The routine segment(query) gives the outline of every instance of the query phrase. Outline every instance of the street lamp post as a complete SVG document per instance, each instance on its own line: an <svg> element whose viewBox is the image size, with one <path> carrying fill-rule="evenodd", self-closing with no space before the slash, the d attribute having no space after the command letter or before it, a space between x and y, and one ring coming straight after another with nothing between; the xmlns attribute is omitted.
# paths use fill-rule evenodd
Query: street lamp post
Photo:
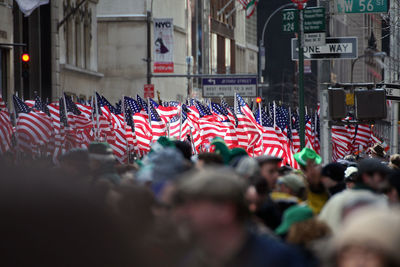
<svg viewBox="0 0 400 267"><path fill-rule="evenodd" d="M353 84L353 80L354 68L355 64L359 59L367 57L374 57L372 58L378 57L382 57L382 58L386 56L386 53L384 52L375 52L373 53L367 50L366 53L353 60L352 59L351 66L351 84ZM353 89L353 86L352 87Z"/></svg>
<svg viewBox="0 0 400 267"><path fill-rule="evenodd" d="M259 59L258 78L258 82L261 83L262 69L262 56L265 56L264 39L266 29L272 17L281 10L288 7L294 7L294 4L292 3L288 3L286 4L281 6L272 12L268 18L267 19L263 27L263 28L260 41L259 44ZM260 52L263 51L263 54Z"/></svg>

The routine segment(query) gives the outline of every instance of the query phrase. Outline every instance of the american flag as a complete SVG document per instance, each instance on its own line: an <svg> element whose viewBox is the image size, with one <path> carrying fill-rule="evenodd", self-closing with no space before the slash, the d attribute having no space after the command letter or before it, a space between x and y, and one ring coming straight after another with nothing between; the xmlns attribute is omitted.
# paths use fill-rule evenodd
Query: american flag
<svg viewBox="0 0 400 267"><path fill-rule="evenodd" d="M19 149L29 152L35 152L38 146L43 146L49 142L51 138L53 131L52 122L50 118L43 112L39 111L35 112L30 108L20 99L14 95L13 100L15 109L18 114L18 118L16 124L16 135L18 142Z"/></svg>
<svg viewBox="0 0 400 267"><path fill-rule="evenodd" d="M80 111L77 105L73 102L71 97L64 94L65 100L68 119L70 126L74 129L80 129L91 128L92 126L92 120Z"/></svg>
<svg viewBox="0 0 400 267"><path fill-rule="evenodd" d="M221 108L225 109L228 118L237 128L238 120L235 113L234 109L231 107L222 99L221 102Z"/></svg>
<svg viewBox="0 0 400 267"><path fill-rule="evenodd" d="M283 164L288 164L292 167L295 168L299 168L297 161L294 158L292 150L290 146L290 141L288 136L289 124L289 119L288 112L280 107L275 107L275 131L281 143L283 149L285 153Z"/></svg>
<svg viewBox="0 0 400 267"><path fill-rule="evenodd" d="M126 110L130 110L132 113L133 114L140 113L142 108L141 107L139 103L135 100L129 97L124 97L124 101L125 107Z"/></svg>
<svg viewBox="0 0 400 267"><path fill-rule="evenodd" d="M121 114L121 111L113 106L104 96L101 96L100 102L102 107L105 106L107 106L111 113L112 112L114 114Z"/></svg>
<svg viewBox="0 0 400 267"><path fill-rule="evenodd" d="M305 143L306 147L310 148L314 150L315 150L314 145L314 141L315 141L314 137L314 133L312 125L312 119L309 115L305 115L305 136L306 138Z"/></svg>
<svg viewBox="0 0 400 267"><path fill-rule="evenodd" d="M45 113L49 116L50 116L50 112L47 106L47 104L43 103L43 102L39 96L36 96L35 99L34 109L39 110L37 111L41 111Z"/></svg>
<svg viewBox="0 0 400 267"><path fill-rule="evenodd" d="M300 138L299 133L299 127L300 129L299 122L299 115L296 113L295 112L292 116L292 145L293 153L297 153L300 152L301 148Z"/></svg>
<svg viewBox="0 0 400 267"><path fill-rule="evenodd" d="M190 131L190 127L188 123L187 116L186 112L182 110L182 115L178 115L174 117L170 120L169 127L169 133L170 137L173 137L178 139L179 140L184 140L187 135ZM182 119L182 124L181 122Z"/></svg>
<svg viewBox="0 0 400 267"><path fill-rule="evenodd" d="M237 107L236 111L236 116L238 120L238 124L236 128L237 135L238 141L238 145L244 148L249 152L255 146L256 146L260 139L262 134L262 131L254 116L250 109L240 95L236 94Z"/></svg>
<svg viewBox="0 0 400 267"><path fill-rule="evenodd" d="M0 111L3 110L7 110L7 107L1 95L0 96Z"/></svg>
<svg viewBox="0 0 400 267"><path fill-rule="evenodd" d="M166 123L162 120L160 116L152 104L150 104L150 110L151 126L153 138L156 140L160 137L162 136L166 136L167 134L167 130Z"/></svg>
<svg viewBox="0 0 400 267"><path fill-rule="evenodd" d="M261 116L258 114L259 119L261 117L261 126L263 127L262 138L262 146L260 143L260 147L261 145L263 149L261 154L265 154L274 156L282 158L285 156L285 152L283 148L279 138L274 128L274 124L272 118L268 116L267 112L262 111Z"/></svg>
<svg viewBox="0 0 400 267"><path fill-rule="evenodd" d="M5 110L5 104L0 110L0 153L4 153L12 148L12 136L14 131L10 120L10 116L8 112L8 111ZM0 100L0 106L1 104L1 100Z"/></svg>
<svg viewBox="0 0 400 267"><path fill-rule="evenodd" d="M175 106L171 106L173 105L167 107L159 105L157 102L150 98L150 102L156 110L160 116L162 120L166 123L179 114L179 105Z"/></svg>
<svg viewBox="0 0 400 267"><path fill-rule="evenodd" d="M138 95L137 96L137 101L140 107L146 111L147 113L148 109L147 101L146 101L143 99Z"/></svg>
<svg viewBox="0 0 400 267"><path fill-rule="evenodd" d="M332 128L332 157L333 161L336 161L351 153L351 148L352 138L348 131L348 130L345 126L339 125L333 125Z"/></svg>
<svg viewBox="0 0 400 267"><path fill-rule="evenodd" d="M13 95L13 101L15 110L17 114L22 113L29 113L31 110L32 109L19 98L15 95Z"/></svg>

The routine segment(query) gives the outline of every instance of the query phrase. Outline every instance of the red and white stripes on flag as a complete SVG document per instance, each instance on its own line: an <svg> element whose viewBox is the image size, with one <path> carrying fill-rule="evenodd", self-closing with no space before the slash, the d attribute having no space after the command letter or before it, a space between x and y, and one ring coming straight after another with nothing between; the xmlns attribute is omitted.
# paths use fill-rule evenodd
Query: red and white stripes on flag
<svg viewBox="0 0 400 267"><path fill-rule="evenodd" d="M50 142L53 132L53 127L51 118L44 113L39 111L39 112L32 111L28 113L20 113L17 120L16 125L16 134L18 142L23 146L24 150L29 151L34 151L36 147L45 145Z"/></svg>
<svg viewBox="0 0 400 267"><path fill-rule="evenodd" d="M4 110L0 110L0 153L4 153L12 148L12 136L14 131L11 123L9 114L8 112ZM0 107L1 109L5 109L7 107L1 105L1 100L0 103Z"/></svg>

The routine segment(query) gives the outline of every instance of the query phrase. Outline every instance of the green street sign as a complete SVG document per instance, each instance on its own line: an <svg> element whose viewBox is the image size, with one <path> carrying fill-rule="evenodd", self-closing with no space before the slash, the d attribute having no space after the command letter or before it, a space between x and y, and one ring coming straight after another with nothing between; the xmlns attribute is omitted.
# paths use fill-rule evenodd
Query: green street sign
<svg viewBox="0 0 400 267"><path fill-rule="evenodd" d="M295 9L286 9L282 10L282 28L283 32L293 33L298 31L298 18L299 14L297 10Z"/></svg>
<svg viewBox="0 0 400 267"><path fill-rule="evenodd" d="M336 14L359 13L387 13L388 11L388 0L334 0L333 3L334 7L334 11Z"/></svg>
<svg viewBox="0 0 400 267"><path fill-rule="evenodd" d="M324 32L326 27L325 12L325 8L321 7L313 7L304 9L304 17L303 25L305 34L306 33L320 32ZM282 12L282 28L283 32L291 33L298 32L298 20L299 13L297 9L284 9Z"/></svg>
<svg viewBox="0 0 400 267"><path fill-rule="evenodd" d="M325 30L325 26L326 22L325 17L325 8L321 7L314 7L310 8L306 8L304 11L304 23L303 21L304 28L304 32L306 33L319 32L324 32Z"/></svg>

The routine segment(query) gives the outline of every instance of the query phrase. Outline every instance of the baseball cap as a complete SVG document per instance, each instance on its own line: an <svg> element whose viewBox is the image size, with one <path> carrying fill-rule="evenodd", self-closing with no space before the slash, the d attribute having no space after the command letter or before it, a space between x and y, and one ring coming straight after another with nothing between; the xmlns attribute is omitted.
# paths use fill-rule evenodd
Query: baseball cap
<svg viewBox="0 0 400 267"><path fill-rule="evenodd" d="M278 183L282 183L284 184L296 193L298 193L301 189L305 187L304 181L303 181L301 177L295 174L290 174L283 176L278 179Z"/></svg>
<svg viewBox="0 0 400 267"><path fill-rule="evenodd" d="M298 205L288 208L284 213L282 222L275 231L277 235L282 235L287 233L292 225L299 222L305 221L312 218L313 217L313 213L311 209L308 206L304 205Z"/></svg>

